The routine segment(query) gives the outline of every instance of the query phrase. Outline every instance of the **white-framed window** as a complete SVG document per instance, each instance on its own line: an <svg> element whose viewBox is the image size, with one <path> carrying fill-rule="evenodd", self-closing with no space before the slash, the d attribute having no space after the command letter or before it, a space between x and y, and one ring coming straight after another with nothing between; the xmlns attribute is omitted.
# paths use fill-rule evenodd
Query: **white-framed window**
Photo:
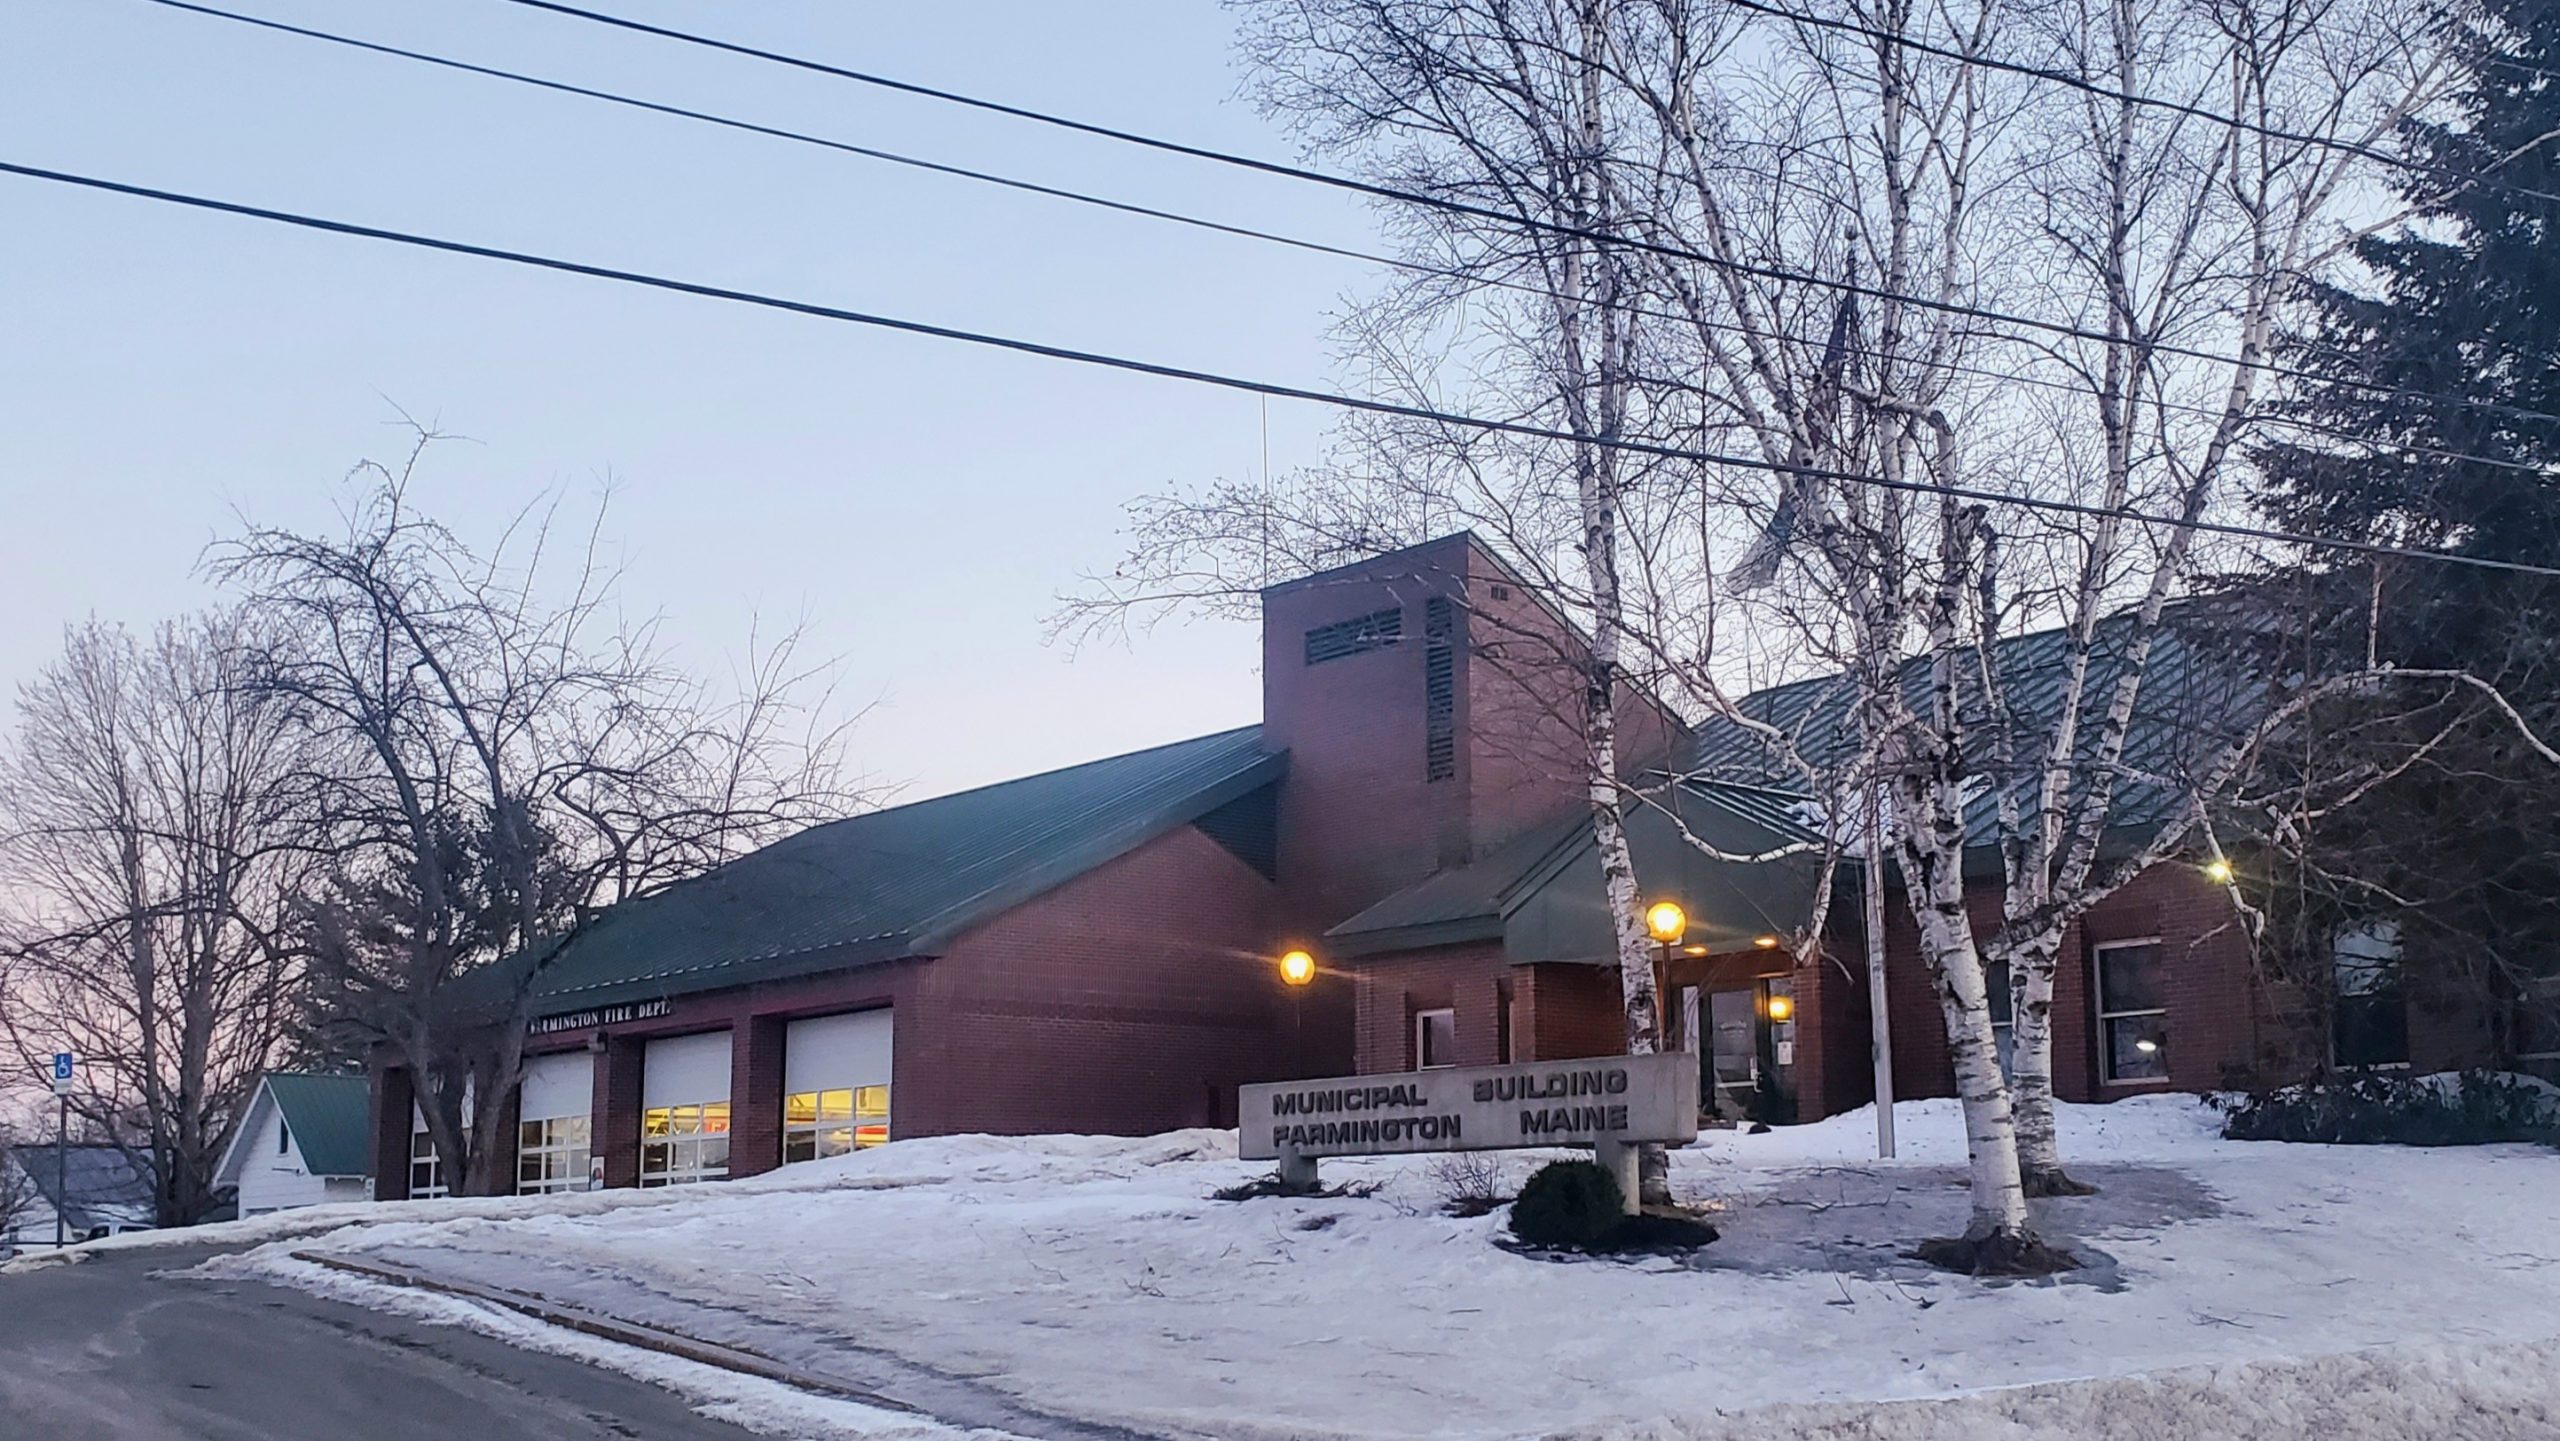
<svg viewBox="0 0 2560 1441"><path fill-rule="evenodd" d="M2378 919L2341 928L2333 940L2332 1059L2338 1066L2357 1068L2406 1066L2410 1060L2407 1013L2401 975L2401 941L2397 923Z"/></svg>
<svg viewBox="0 0 2560 1441"><path fill-rule="evenodd" d="M2014 998L2009 964L2004 961L1985 961L1984 966L1988 1005L1994 1037L1996 1060L2003 1077L2013 1075L2014 1033Z"/></svg>
<svg viewBox="0 0 2560 1441"><path fill-rule="evenodd" d="M784 1164L846 1155L855 1150L884 1144L891 1138L890 1088L885 1084L790 1094L784 1098Z"/></svg>
<svg viewBox="0 0 2560 1441"><path fill-rule="evenodd" d="M517 1161L519 1194L538 1194L586 1190L589 1181L590 1119L582 1115L523 1121L519 1126Z"/></svg>
<svg viewBox="0 0 2560 1441"><path fill-rule="evenodd" d="M2560 976L2538 978L2526 986L2519 1026L2519 1060L2543 1062L2560 1061Z"/></svg>
<svg viewBox="0 0 2560 1441"><path fill-rule="evenodd" d="M279 1117L277 1128L276 1154L280 1156L289 1154L291 1146L289 1123L283 1118Z"/></svg>
<svg viewBox="0 0 2560 1441"><path fill-rule="evenodd" d="M413 1200L446 1197L449 1193L441 1160L430 1133L421 1128L413 1131L410 1153L408 1197Z"/></svg>
<svg viewBox="0 0 2560 1441"><path fill-rule="evenodd" d="M727 1176L730 1121L730 1104L725 1101L652 1108L643 1112L640 1186L645 1187L672 1186L716 1179Z"/></svg>
<svg viewBox="0 0 2560 1441"><path fill-rule="evenodd" d="M1414 1051L1417 1069L1445 1068L1456 1065L1455 1008L1443 1007L1417 1011L1414 1016Z"/></svg>
<svg viewBox="0 0 2560 1441"><path fill-rule="evenodd" d="M2102 1079L2109 1083L2137 1083L2167 1079L2167 994L2163 945L2155 938L2105 942L2095 947L2093 957Z"/></svg>

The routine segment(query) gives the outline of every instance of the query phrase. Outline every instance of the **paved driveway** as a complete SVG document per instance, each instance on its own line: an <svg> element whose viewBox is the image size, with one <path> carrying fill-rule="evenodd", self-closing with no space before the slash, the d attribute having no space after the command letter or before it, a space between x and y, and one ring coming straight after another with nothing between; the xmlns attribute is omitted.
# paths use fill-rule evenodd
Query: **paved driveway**
<svg viewBox="0 0 2560 1441"><path fill-rule="evenodd" d="M673 1393L572 1360L523 1351L472 1332L420 1323L288 1290L250 1283L157 1277L152 1272L193 1265L212 1253L185 1247L101 1253L82 1263L0 1276L0 1437L72 1441L570 1441L644 1437L654 1441L748 1441L749 1432L696 1415Z"/></svg>

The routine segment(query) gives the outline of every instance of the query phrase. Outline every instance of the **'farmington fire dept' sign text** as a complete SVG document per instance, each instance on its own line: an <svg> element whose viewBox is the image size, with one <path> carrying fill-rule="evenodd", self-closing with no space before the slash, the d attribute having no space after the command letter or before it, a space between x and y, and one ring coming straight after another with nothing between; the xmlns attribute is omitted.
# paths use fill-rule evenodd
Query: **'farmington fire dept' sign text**
<svg viewBox="0 0 2560 1441"><path fill-rule="evenodd" d="M1684 1142L1697 1135L1699 1075L1696 1055L1677 1052L1253 1085L1239 1088L1240 1154L1245 1159L1272 1159L1289 1152L1305 1157L1578 1145L1600 1142Z"/></svg>
<svg viewBox="0 0 2560 1441"><path fill-rule="evenodd" d="M565 1031L593 1029L601 1026L662 1017L671 1013L672 1003L664 998L535 1019L528 1024L528 1034L546 1035Z"/></svg>

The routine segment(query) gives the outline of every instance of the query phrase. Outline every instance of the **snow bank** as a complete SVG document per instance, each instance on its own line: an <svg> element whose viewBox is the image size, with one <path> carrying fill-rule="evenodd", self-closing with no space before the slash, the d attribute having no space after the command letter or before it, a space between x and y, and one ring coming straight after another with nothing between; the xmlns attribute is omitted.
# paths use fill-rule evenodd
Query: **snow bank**
<svg viewBox="0 0 2560 1441"><path fill-rule="evenodd" d="M2291 1362L2264 1362L2097 1381L2051 1383L1947 1400L1884 1404L1784 1405L1737 1416L1577 1433L1559 1441L2164 1441L2278 1441L2282 1438L2350 1441L2544 1441L2560 1432L2560 1345L2458 1347L2411 1346Z"/></svg>
<svg viewBox="0 0 2560 1441"><path fill-rule="evenodd" d="M2081 1283L1989 1285L1929 1272L1897 1257L1912 1239L1962 1225L1962 1133L1952 1102L1898 1107L1903 1157L1875 1164L1870 1113L1753 1136L1719 1132L1675 1154L1675 1186L1715 1206L1728 1238L1687 1262L1549 1264L1496 1248L1503 1217L1443 1217L1429 1157L1326 1163L1326 1179L1375 1185L1369 1197L1217 1203L1208 1193L1253 1175L1226 1134L920 1140L743 1182L689 1190L375 1207L360 1222L314 1216L234 1264L301 1284L294 1248L383 1256L812 1361L858 1349L959 1376L1066 1419L1232 1441L1583 1435L1679 1438L2130 1436L2136 1391L2169 1406L2142 1435L2217 1436L2181 1417L2236 1403L2296 1410L2243 1428L2251 1439L2447 1433L2308 1427L2325 1387L2401 1386L2430 1415L2507 1391L2546 1409L2560 1389L2546 1364L2483 1360L2464 1350L2355 1355L2415 1341L2463 1348L2560 1338L2560 1155L2523 1146L2438 1150L2227 1143L2193 1100L2157 1097L2061 1110L2065 1151L2107 1194L2046 1204L2042 1220L2100 1264ZM2119 1429L2040 1429L2048 1411ZM2070 1382L2068 1402L2007 1389ZM1515 1180L1540 1158L1503 1157Z"/></svg>

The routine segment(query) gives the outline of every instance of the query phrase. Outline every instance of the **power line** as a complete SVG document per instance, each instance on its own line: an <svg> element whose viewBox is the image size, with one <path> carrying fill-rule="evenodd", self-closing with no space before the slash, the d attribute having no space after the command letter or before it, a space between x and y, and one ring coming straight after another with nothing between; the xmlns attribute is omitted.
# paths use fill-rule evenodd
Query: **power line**
<svg viewBox="0 0 2560 1441"><path fill-rule="evenodd" d="M2513 184L2486 176L2448 176L2410 159L2355 142L2259 124L2188 103L2116 89L2067 71L1973 55L1853 21L1804 14L1758 0L1726 0L1733 6L1791 23L1895 43L1913 51L2064 86L2122 104L2157 109L2270 139L2340 152L2437 179L2494 188L2558 204L2560 195Z"/></svg>
<svg viewBox="0 0 2560 1441"><path fill-rule="evenodd" d="M2015 325L2073 339L2111 345L2131 342L2067 323L2011 314L1965 303L1930 298L1763 264L1733 260L1665 242L1636 238L1432 195L1341 174L1237 154L1104 125L563 3L559 0L503 0L508 3L1109 140L1409 205L1417 205L1570 239L1688 261L1733 274L1808 286L1995 324ZM2302 370L2264 358L2253 360L2160 341L2146 344L2154 353L2255 370L2264 374L2350 388L2395 398L2454 404L2540 423L2560 425L2560 416L2493 401L2428 394L2367 380Z"/></svg>
<svg viewBox="0 0 2560 1441"><path fill-rule="evenodd" d="M1139 217L1474 285L1483 285L1553 301L1563 298L1542 286L1197 216L598 88L412 49L185 0L147 0L165 8L477 76L824 149L876 161ZM2086 389L2051 377L1941 360L1935 368L2008 384L2026 384L2082 397ZM2418 455L2540 474L2540 468L2523 462L2406 443L2390 443L2387 448ZM2287 427L2324 438L2366 445L2385 444L2353 432L2282 414L2260 413L2253 420ZM1632 305L1631 312L1659 320L1740 334L1751 330L1739 323ZM2216 408L2162 397L2152 401L2162 409L2218 417ZM1863 358L1890 359L1885 353L1852 344L1844 349Z"/></svg>
<svg viewBox="0 0 2560 1441"><path fill-rule="evenodd" d="M462 255L1096 367L1468 429L1576 444L1594 444L1626 453L2048 512L2232 536L2314 549L2406 558L2558 578L2560 568L2370 541L2316 536L2200 519L2190 521L2137 510L1837 471L1635 440L1598 440L1527 422L1499 420L1055 345L634 271L258 206L0 160L0 173L189 208L262 220L292 227Z"/></svg>

